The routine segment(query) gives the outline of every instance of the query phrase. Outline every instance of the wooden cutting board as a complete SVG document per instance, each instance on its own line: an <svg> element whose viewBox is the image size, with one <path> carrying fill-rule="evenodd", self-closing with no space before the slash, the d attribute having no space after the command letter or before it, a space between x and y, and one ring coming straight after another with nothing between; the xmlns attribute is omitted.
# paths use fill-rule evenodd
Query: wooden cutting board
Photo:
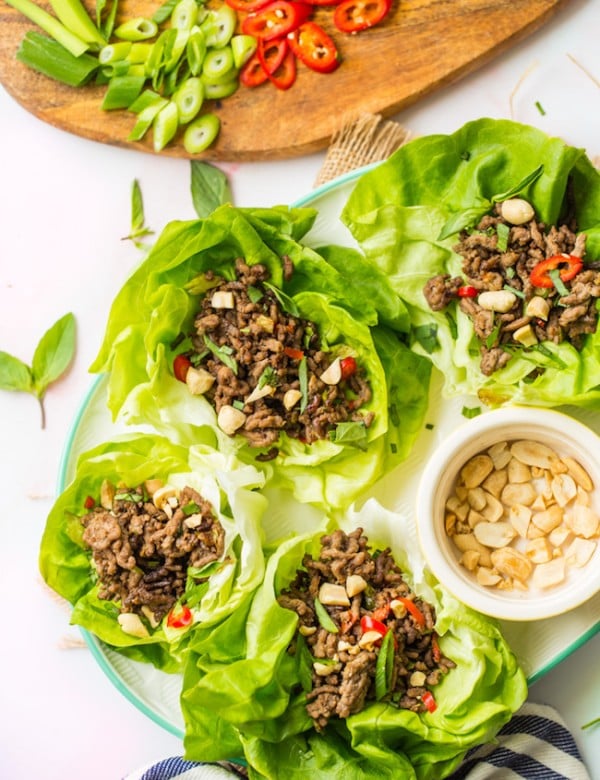
<svg viewBox="0 0 600 780"><path fill-rule="evenodd" d="M395 0L392 10L382 25L351 36L334 31L331 8L318 8L314 17L334 37L344 62L331 74L316 74L299 64L297 81L289 91L279 91L270 83L252 89L241 87L235 95L212 107L221 117L221 130L217 143L201 157L206 160L237 161L283 159L323 150L341 125L364 112L389 117L428 94L467 75L540 27L570 0ZM126 111L105 112L99 107L105 90L94 85L72 90L24 67L14 58L21 40L32 25L4 2L0 6L0 82L24 108L51 125L95 141L152 152L151 137L132 144L125 141L134 123L134 116ZM121 0L122 17L149 16L161 3L157 1ZM178 157L190 157L177 140L160 154Z"/></svg>

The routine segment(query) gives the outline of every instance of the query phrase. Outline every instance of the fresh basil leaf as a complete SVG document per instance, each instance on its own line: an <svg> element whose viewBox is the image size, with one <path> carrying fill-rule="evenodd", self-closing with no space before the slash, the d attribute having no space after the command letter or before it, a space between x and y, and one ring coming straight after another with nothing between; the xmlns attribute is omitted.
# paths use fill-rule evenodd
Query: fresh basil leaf
<svg viewBox="0 0 600 780"><path fill-rule="evenodd" d="M59 378L67 369L73 358L75 350L75 319L73 313L68 313L58 320L42 337L34 353L31 370L33 376L35 391L38 396L42 396L50 383Z"/></svg>
<svg viewBox="0 0 600 780"><path fill-rule="evenodd" d="M293 299L281 290L268 282L263 282L264 286L272 292L284 310L289 314L296 317L300 317L300 314L297 306Z"/></svg>
<svg viewBox="0 0 600 780"><path fill-rule="evenodd" d="M0 389L14 391L18 391L33 392L33 378L30 369L26 364L16 357L0 350Z"/></svg>
<svg viewBox="0 0 600 780"><path fill-rule="evenodd" d="M338 444L354 446L364 451L367 449L367 429L363 422L351 422L339 422L330 434L330 438L334 443Z"/></svg>
<svg viewBox="0 0 600 780"><path fill-rule="evenodd" d="M497 247L500 252L504 252L507 250L510 231L509 226L503 223L499 222L496 226L497 238Z"/></svg>
<svg viewBox="0 0 600 780"><path fill-rule="evenodd" d="M491 209L491 202L486 202L480 206L470 208L456 213L447 220L437 238L438 241L442 241L451 236L465 229L472 227L477 224L484 215Z"/></svg>
<svg viewBox="0 0 600 780"><path fill-rule="evenodd" d="M238 367L236 360L230 356L232 351L231 348L226 346L220 347L207 336L204 333L204 341L206 346L223 364L229 367L237 377Z"/></svg>
<svg viewBox="0 0 600 780"><path fill-rule="evenodd" d="M198 161L191 161L191 192L194 209L200 218L208 217L215 209L224 204L232 202L232 196L227 177L220 169L210 164Z"/></svg>
<svg viewBox="0 0 600 780"><path fill-rule="evenodd" d="M260 301L263 297L263 292L259 289L253 286L247 286L247 293L249 298L252 303L256 303Z"/></svg>
<svg viewBox="0 0 600 780"><path fill-rule="evenodd" d="M134 180L132 185L131 198L130 232L125 238L132 241L139 248L143 248L143 244L138 240L153 233L145 224L145 218L143 200L141 189L138 180Z"/></svg>
<svg viewBox="0 0 600 780"><path fill-rule="evenodd" d="M184 289L191 295L200 295L205 293L209 290L221 284L223 280L222 277L216 276L207 276L206 273L200 273L191 279L184 285Z"/></svg>
<svg viewBox="0 0 600 780"><path fill-rule="evenodd" d="M199 512L200 508L198 504L194 501L190 501L185 505L181 507L182 511L185 516L189 516Z"/></svg>
<svg viewBox="0 0 600 780"><path fill-rule="evenodd" d="M433 323L417 326L413 330L414 337L427 353L431 354L433 352L440 346L437 337L437 324Z"/></svg>
<svg viewBox="0 0 600 780"><path fill-rule="evenodd" d="M262 388L266 385L273 387L277 386L279 382L279 377L276 370L271 366L267 366L264 370L259 378L258 383L258 387Z"/></svg>
<svg viewBox="0 0 600 780"><path fill-rule="evenodd" d="M143 200L138 180L133 180L131 200L131 226L132 232L137 232L144 224L144 211Z"/></svg>
<svg viewBox="0 0 600 780"><path fill-rule="evenodd" d="M492 196L492 202L502 202L518 195L530 184L534 182L542 173L544 168L543 164L541 164L529 174L524 177L517 185L505 192Z"/></svg>
<svg viewBox="0 0 600 780"><path fill-rule="evenodd" d="M296 656L298 677L303 690L307 693L311 691L312 687L312 679L313 657L309 650L305 638L298 632L296 643Z"/></svg>

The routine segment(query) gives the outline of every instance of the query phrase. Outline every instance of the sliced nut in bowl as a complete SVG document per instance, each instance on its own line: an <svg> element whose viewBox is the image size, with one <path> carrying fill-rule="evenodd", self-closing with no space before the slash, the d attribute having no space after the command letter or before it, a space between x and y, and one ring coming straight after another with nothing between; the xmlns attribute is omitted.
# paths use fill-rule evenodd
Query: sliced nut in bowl
<svg viewBox="0 0 600 780"><path fill-rule="evenodd" d="M463 423L437 448L423 471L417 495L417 528L422 551L433 574L456 597L479 612L504 620L521 621L545 619L572 610L600 591L600 437L584 424L564 413L548 409L521 407L494 409Z"/></svg>

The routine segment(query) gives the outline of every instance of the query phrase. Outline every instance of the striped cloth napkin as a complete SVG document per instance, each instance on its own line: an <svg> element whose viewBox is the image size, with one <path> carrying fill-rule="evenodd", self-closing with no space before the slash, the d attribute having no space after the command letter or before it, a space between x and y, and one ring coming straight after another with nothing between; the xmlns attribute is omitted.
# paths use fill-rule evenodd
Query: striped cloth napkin
<svg viewBox="0 0 600 780"><path fill-rule="evenodd" d="M583 763L573 736L556 710L549 706L527 702L499 732L494 742L471 750L460 767L447 780L507 780L521 778L529 780L591 780ZM248 777L243 767L225 762L205 764L172 757L141 768L126 776L122 780L232 780Z"/></svg>

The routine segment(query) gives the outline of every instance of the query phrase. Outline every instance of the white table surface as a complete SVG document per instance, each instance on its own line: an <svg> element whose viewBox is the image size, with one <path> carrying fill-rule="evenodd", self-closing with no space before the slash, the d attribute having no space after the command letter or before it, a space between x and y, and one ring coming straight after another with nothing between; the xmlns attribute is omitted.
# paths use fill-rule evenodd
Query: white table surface
<svg viewBox="0 0 600 780"><path fill-rule="evenodd" d="M181 742L135 708L109 681L88 650L80 647L79 630L69 625L69 610L48 592L37 571L38 546L47 514L55 497L59 461L73 417L92 380L87 370L98 349L111 300L140 258L136 248L120 238L129 232L131 183L138 178L144 198L147 223L157 234L169 220L195 217L189 192L190 163L106 146L67 134L43 123L25 111L0 86L0 348L29 363L40 335L61 316L71 310L77 318L78 341L75 361L66 376L49 390L46 400L47 427L41 431L37 401L30 395L0 391L1 483L2 487L0 597L4 612L0 634L0 777L12 780L23 778L117 780L140 765L182 752ZM600 154L600 0L574 0L541 30L476 73L426 99L396 118L415 133L452 132L466 121L483 116L511 118L528 123L586 149L592 159ZM555 705L574 734L593 779L600 780L600 727L582 732L581 725L600 714L599 634L532 687L530 699ZM311 191L325 152L292 160L221 165L229 176L236 206L287 204ZM546 114L535 107L538 100Z"/></svg>

